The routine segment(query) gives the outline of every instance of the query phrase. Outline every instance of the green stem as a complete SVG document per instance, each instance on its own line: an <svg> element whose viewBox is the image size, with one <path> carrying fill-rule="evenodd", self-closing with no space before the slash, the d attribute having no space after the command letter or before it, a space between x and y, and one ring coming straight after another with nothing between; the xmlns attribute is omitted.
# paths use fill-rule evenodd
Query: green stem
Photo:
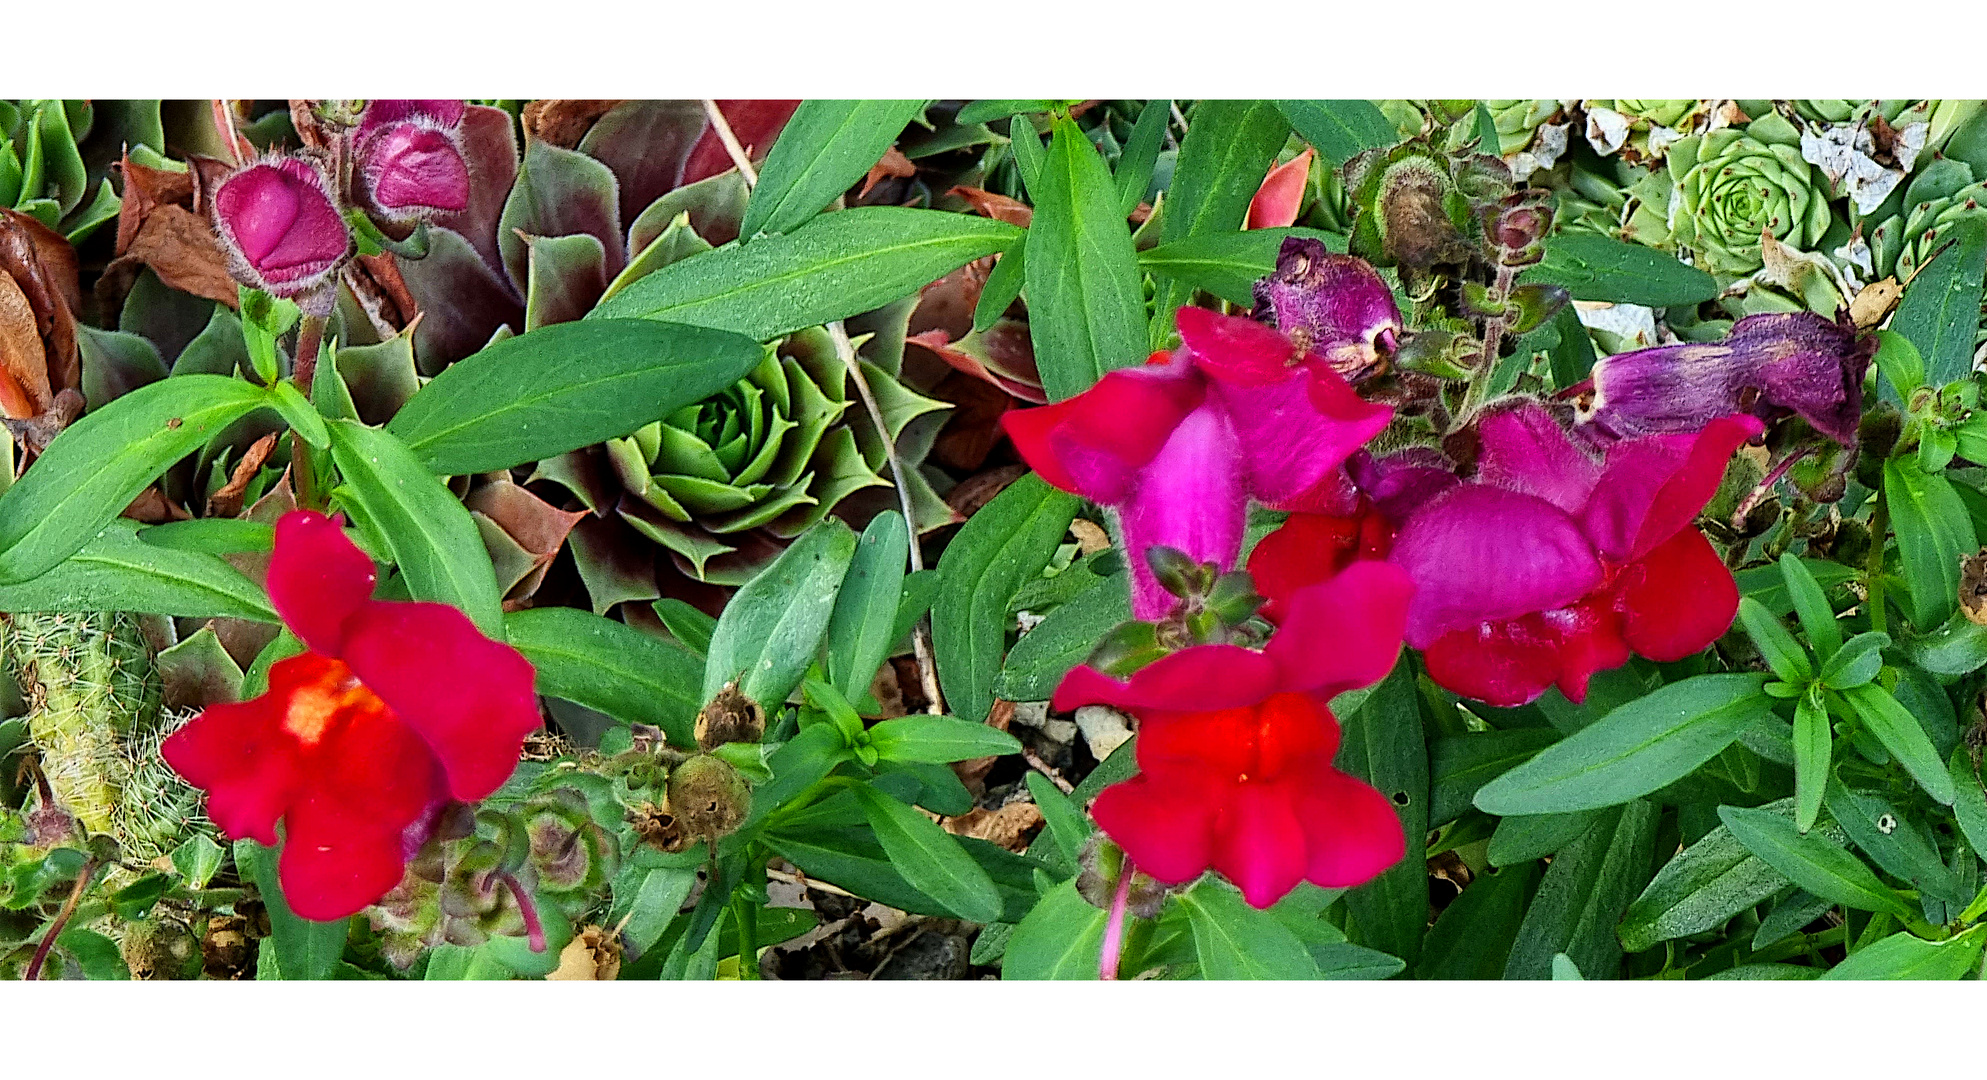
<svg viewBox="0 0 1987 1080"><path fill-rule="evenodd" d="M1870 520L1870 546L1865 576L1866 604L1869 608L1871 631L1887 632L1887 616L1882 579L1888 520L1887 505L1880 490L1872 496L1874 504Z"/></svg>
<svg viewBox="0 0 1987 1080"><path fill-rule="evenodd" d="M738 952L740 980L757 982L760 978L756 939L756 925L757 905L741 892L733 898L733 913L738 935Z"/></svg>

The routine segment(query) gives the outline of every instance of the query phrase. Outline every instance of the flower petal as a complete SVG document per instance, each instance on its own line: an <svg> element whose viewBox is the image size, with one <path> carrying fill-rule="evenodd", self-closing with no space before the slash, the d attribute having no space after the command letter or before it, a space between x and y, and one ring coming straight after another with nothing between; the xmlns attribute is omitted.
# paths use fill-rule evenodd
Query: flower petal
<svg viewBox="0 0 1987 1080"><path fill-rule="evenodd" d="M1211 863L1213 810L1208 797L1219 797L1218 791L1201 791L1157 784L1143 774L1103 789L1090 808L1095 822L1123 849L1138 869L1164 884L1182 884L1200 875Z"/></svg>
<svg viewBox="0 0 1987 1080"><path fill-rule="evenodd" d="M1764 430L1759 420L1747 414L1718 418L1697 435L1655 435L1621 441L1608 448L1605 467L1591 499L1579 513L1583 528L1601 554L1623 563L1639 559L1689 524L1718 488L1734 450Z"/></svg>
<svg viewBox="0 0 1987 1080"><path fill-rule="evenodd" d="M1677 661L1705 649L1730 627L1740 599L1734 578L1707 540L1696 529L1684 529L1625 570L1619 605L1623 612L1623 637L1635 652L1661 662Z"/></svg>
<svg viewBox="0 0 1987 1080"><path fill-rule="evenodd" d="M1327 698L1343 691L1372 684L1385 677L1396 663L1411 598L1416 595L1416 583L1399 567L1386 562L1364 561L1352 564L1329 581L1301 589L1290 598L1287 614L1263 651L1280 670L1279 690L1314 692Z"/></svg>
<svg viewBox="0 0 1987 1080"><path fill-rule="evenodd" d="M499 788L514 770L525 738L542 723L533 689L534 670L517 650L483 636L462 612L441 604L372 601L348 621L344 657L360 680L383 700L423 740L446 772L450 795L461 802L479 799Z"/></svg>
<svg viewBox="0 0 1987 1080"><path fill-rule="evenodd" d="M344 622L369 601L377 578L373 562L344 535L339 520L313 511L293 511L278 519L266 583L271 601L283 621L312 651L333 658L341 654Z"/></svg>
<svg viewBox="0 0 1987 1080"><path fill-rule="evenodd" d="M1278 330L1248 318L1221 314L1204 308L1184 306L1176 310L1176 325L1194 366L1217 381L1239 387L1253 387L1282 382L1296 373L1304 351Z"/></svg>
<svg viewBox="0 0 1987 1080"><path fill-rule="evenodd" d="M1602 571L1592 547L1570 516L1542 498L1469 482L1443 493L1407 521L1396 538L1390 561L1406 569L1417 587L1408 615L1406 641L1423 650L1450 631L1562 606L1583 597L1601 582Z"/></svg>
<svg viewBox="0 0 1987 1080"><path fill-rule="evenodd" d="M1234 568L1246 524L1247 500L1239 470L1240 447L1227 418L1216 409L1200 408L1182 418L1161 450L1140 470L1120 513L1126 554L1132 573L1132 610L1135 618L1150 620L1162 619L1179 601L1159 584L1147 560L1147 549L1156 544L1177 548L1198 562L1215 562L1223 571Z"/></svg>
<svg viewBox="0 0 1987 1080"><path fill-rule="evenodd" d="M1292 236L1282 241L1275 270L1254 285L1254 317L1272 322L1282 333L1311 341L1314 351L1345 343L1372 344L1389 329L1398 331L1403 324L1392 291L1371 265L1356 257L1329 252L1318 239Z"/></svg>
<svg viewBox="0 0 1987 1080"><path fill-rule="evenodd" d="M1261 613L1271 621L1281 623L1287 612L1289 599L1301 588L1325 581L1358 559L1384 559L1391 545L1393 530L1381 514L1362 502L1363 511L1349 516L1293 513L1285 523L1264 537L1250 553L1247 566L1258 592L1267 599Z"/></svg>
<svg viewBox="0 0 1987 1080"><path fill-rule="evenodd" d="M1060 403L1035 408L1008 410L1000 421L1024 460L1054 486L1108 505L1124 501L1138 472L1160 451L1181 421L1202 402L1203 382L1185 361L1172 361L1159 353L1146 367L1115 370L1083 393Z"/></svg>
<svg viewBox="0 0 1987 1080"><path fill-rule="evenodd" d="M1228 803L1215 826L1213 866L1240 888L1247 903L1259 909L1273 905L1304 879L1307 869L1307 841L1293 804L1298 782L1249 781L1233 785Z"/></svg>
<svg viewBox="0 0 1987 1080"><path fill-rule="evenodd" d="M1437 496L1460 482L1451 463L1433 448L1409 448L1377 458L1361 450L1348 459L1347 468L1358 487L1391 523L1400 523Z"/></svg>
<svg viewBox="0 0 1987 1080"><path fill-rule="evenodd" d="M1578 449L1553 417L1535 402L1526 401L1518 407L1500 410L1484 418L1477 428L1481 446L1476 479L1481 482L1542 498L1569 513L1577 513L1588 499L1601 472L1600 464Z"/></svg>
<svg viewBox="0 0 1987 1080"><path fill-rule="evenodd" d="M1584 702L1589 682L1593 674L1618 667L1628 661L1631 652L1621 633L1619 615L1597 600L1590 600L1565 609L1544 613L1542 617L1557 630L1560 642L1558 650L1559 674L1556 681L1562 694L1576 704Z"/></svg>
<svg viewBox="0 0 1987 1080"><path fill-rule="evenodd" d="M1272 167L1251 201L1244 228L1251 229L1286 227L1293 225L1301 208L1314 151L1308 147L1299 156L1288 162Z"/></svg>
<svg viewBox="0 0 1987 1080"><path fill-rule="evenodd" d="M342 808L314 797L300 802L286 817L285 842L277 865L285 899L297 916L322 922L345 918L376 902L403 879L405 863L399 832L377 830L364 818L353 819Z"/></svg>
<svg viewBox="0 0 1987 1080"><path fill-rule="evenodd" d="M160 754L171 768L193 786L207 791L207 815L230 838L251 838L269 847L279 843L275 825L287 807L297 780L295 739L282 728L288 698L283 689L294 682L297 662L315 659L307 655L278 662L270 670L271 692L247 702L212 705L161 742Z"/></svg>
<svg viewBox="0 0 1987 1080"><path fill-rule="evenodd" d="M1277 663L1261 653L1231 645L1200 645L1168 655L1136 671L1128 681L1116 679L1085 665L1070 670L1057 688L1051 705L1061 711L1087 704L1106 704L1131 711L1154 710L1177 712L1231 708L1255 704L1280 689Z"/></svg>
<svg viewBox="0 0 1987 1080"><path fill-rule="evenodd" d="M1513 707L1533 701L1559 678L1559 641L1535 614L1527 618L1458 629L1443 634L1423 649L1429 676L1437 684L1456 693L1498 707Z"/></svg>
<svg viewBox="0 0 1987 1080"><path fill-rule="evenodd" d="M1297 808L1306 842L1306 879L1324 888L1350 888L1364 883L1397 863L1405 855L1405 835L1396 809L1385 795L1364 782L1325 765L1308 778L1297 797Z"/></svg>

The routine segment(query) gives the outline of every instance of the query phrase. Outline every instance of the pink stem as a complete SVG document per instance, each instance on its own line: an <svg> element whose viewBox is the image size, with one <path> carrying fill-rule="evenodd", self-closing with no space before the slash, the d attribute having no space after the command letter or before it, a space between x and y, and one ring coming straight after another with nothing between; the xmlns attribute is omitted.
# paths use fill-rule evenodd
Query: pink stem
<svg viewBox="0 0 1987 1080"><path fill-rule="evenodd" d="M70 893L55 919L47 928L24 974L24 981L35 981L39 979L46 960L53 945L65 928L98 866L94 859L87 861Z"/></svg>
<svg viewBox="0 0 1987 1080"><path fill-rule="evenodd" d="M1815 450L1810 446L1791 453L1770 471L1740 503L1732 515L1731 524L1734 529L1742 529L1746 518L1780 480L1785 476L1792 466L1808 456Z"/></svg>
<svg viewBox="0 0 1987 1080"><path fill-rule="evenodd" d="M1123 860L1120 869L1120 877L1113 899L1101 948L1099 976L1102 981L1113 981L1117 979L1123 943L1130 888L1135 869L1128 857Z"/></svg>
<svg viewBox="0 0 1987 1080"><path fill-rule="evenodd" d="M546 950L547 944L542 924L531 899L514 876L508 873L499 873L499 878L510 890L519 907L526 928L529 947L532 952L541 953Z"/></svg>

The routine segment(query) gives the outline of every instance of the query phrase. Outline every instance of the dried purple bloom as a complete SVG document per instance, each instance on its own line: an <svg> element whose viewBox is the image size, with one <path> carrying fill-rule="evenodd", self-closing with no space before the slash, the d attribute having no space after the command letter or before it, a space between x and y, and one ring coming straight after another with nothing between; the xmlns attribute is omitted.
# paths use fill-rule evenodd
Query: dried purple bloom
<svg viewBox="0 0 1987 1080"><path fill-rule="evenodd" d="M1875 340L1809 312L1756 314L1737 321L1723 343L1671 345L1619 354L1597 362L1588 383L1572 389L1591 393L1578 406L1577 429L1598 444L1650 434L1696 432L1718 416L1744 411L1769 422L1792 413L1800 416L1822 434L1846 447L1854 447L1861 415L1863 379L1875 349Z"/></svg>
<svg viewBox="0 0 1987 1080"><path fill-rule="evenodd" d="M315 161L299 156L268 156L237 170L219 185L212 202L215 230L228 254L231 271L240 282L280 297L293 298L317 291L331 281L353 247L329 178Z"/></svg>
<svg viewBox="0 0 1987 1080"><path fill-rule="evenodd" d="M466 109L462 101L426 101L384 100L370 103L358 122L356 160L366 199L378 216L394 222L408 222L440 212L460 211L467 207L470 193L469 171L460 143L459 129Z"/></svg>
<svg viewBox="0 0 1987 1080"><path fill-rule="evenodd" d="M1319 240L1290 236L1282 242L1275 271L1254 285L1254 318L1270 323L1303 349L1315 350L1340 374L1353 382L1376 367L1396 349L1403 322L1390 289L1369 264L1353 256L1329 252Z"/></svg>

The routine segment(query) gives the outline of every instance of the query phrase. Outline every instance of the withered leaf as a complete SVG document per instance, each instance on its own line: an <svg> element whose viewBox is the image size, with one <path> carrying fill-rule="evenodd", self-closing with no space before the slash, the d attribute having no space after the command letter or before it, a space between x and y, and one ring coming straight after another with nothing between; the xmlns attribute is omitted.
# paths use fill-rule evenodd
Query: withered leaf
<svg viewBox="0 0 1987 1080"><path fill-rule="evenodd" d="M916 165L893 145L876 164L872 166L865 178L858 197L866 197L873 188L886 177L907 178L916 175Z"/></svg>
<svg viewBox="0 0 1987 1080"><path fill-rule="evenodd" d="M522 109L520 118L527 137L567 149L575 148L596 120L620 103L620 99L541 99L529 102Z"/></svg>
<svg viewBox="0 0 1987 1080"><path fill-rule="evenodd" d="M273 433L262 436L252 445L232 470L229 481L208 498L208 512L210 516L233 518L240 514L247 487L260 471L275 448L277 436Z"/></svg>
<svg viewBox="0 0 1987 1080"><path fill-rule="evenodd" d="M45 353L32 307L11 275L0 271L0 412L10 419L25 420L45 410L51 400L48 384Z"/></svg>

